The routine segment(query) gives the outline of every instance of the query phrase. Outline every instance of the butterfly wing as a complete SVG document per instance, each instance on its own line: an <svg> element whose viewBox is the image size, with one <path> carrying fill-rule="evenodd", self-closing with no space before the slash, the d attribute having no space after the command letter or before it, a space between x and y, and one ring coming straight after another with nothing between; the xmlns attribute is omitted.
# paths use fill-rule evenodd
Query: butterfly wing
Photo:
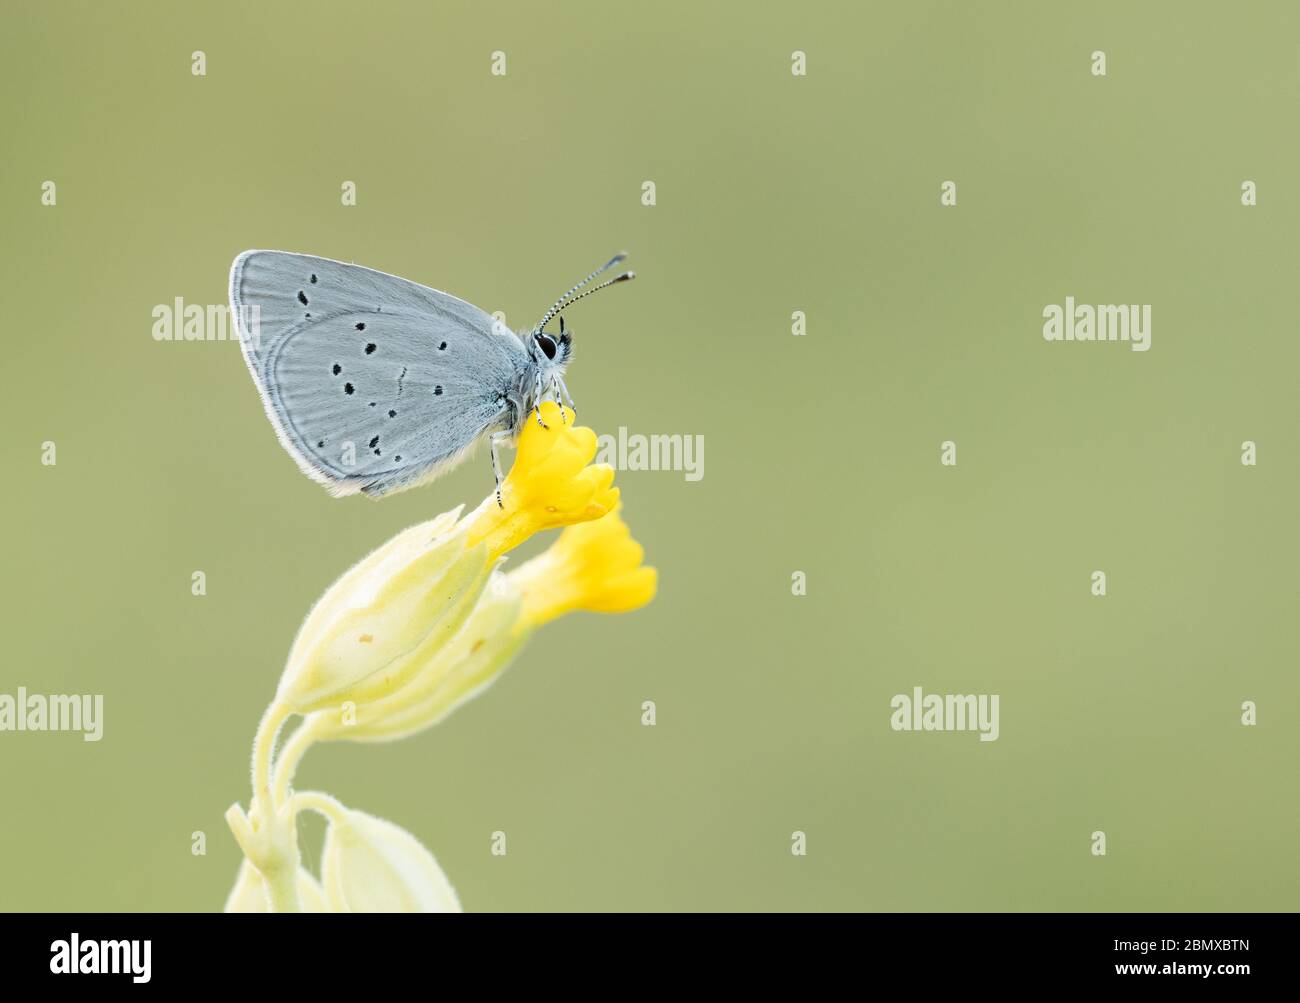
<svg viewBox="0 0 1300 1003"><path fill-rule="evenodd" d="M382 272L327 259L278 251L246 251L232 265L230 296L245 358L279 438L302 470L337 496L361 491L376 496L411 487L454 465L488 431L504 424L510 412L505 402L515 395L530 360L515 335L495 332L491 316L458 298Z"/></svg>

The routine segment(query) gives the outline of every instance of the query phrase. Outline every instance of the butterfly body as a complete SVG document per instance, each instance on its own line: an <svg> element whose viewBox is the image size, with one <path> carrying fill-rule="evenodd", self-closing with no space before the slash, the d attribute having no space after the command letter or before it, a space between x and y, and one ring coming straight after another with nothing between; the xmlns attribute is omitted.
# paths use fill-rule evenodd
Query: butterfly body
<svg viewBox="0 0 1300 1003"><path fill-rule="evenodd" d="M494 470L501 481L496 446L513 441L547 392L559 397L573 339L562 329L558 339L541 329L512 333L484 311L451 295L389 274L330 259L288 252L253 250L237 256L231 268L230 298L244 357L280 441L304 472L337 496L360 492L376 497L418 485L459 463L484 437L492 442Z"/></svg>

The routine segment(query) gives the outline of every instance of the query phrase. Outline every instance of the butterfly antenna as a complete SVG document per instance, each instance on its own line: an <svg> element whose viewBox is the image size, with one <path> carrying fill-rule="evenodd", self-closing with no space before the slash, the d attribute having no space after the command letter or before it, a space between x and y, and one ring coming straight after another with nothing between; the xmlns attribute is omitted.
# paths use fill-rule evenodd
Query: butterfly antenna
<svg viewBox="0 0 1300 1003"><path fill-rule="evenodd" d="M541 331L549 322L572 302L576 302L581 296L569 300L572 295L602 273L625 260L627 256L627 252L620 252L564 293L547 312L543 318L535 327L534 331ZM634 273L628 272L588 291L584 296L617 282L634 277Z"/></svg>
<svg viewBox="0 0 1300 1003"><path fill-rule="evenodd" d="M564 303L559 309L561 311L569 307L580 300L612 285L635 278L635 273L630 270L606 281L576 296Z"/></svg>

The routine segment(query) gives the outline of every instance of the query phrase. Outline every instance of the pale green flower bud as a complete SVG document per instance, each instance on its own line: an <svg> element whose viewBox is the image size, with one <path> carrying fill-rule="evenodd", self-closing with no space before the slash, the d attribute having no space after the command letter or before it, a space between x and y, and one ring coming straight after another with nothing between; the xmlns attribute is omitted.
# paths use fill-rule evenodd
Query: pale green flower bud
<svg viewBox="0 0 1300 1003"><path fill-rule="evenodd" d="M403 667L406 683L380 699L356 704L349 714L330 709L313 714L306 724L315 740L389 741L409 736L433 725L488 687L496 679L529 637L514 630L519 617L521 599L507 588L506 578L498 573L463 626L452 639L437 646L423 645L407 657L415 665Z"/></svg>
<svg viewBox="0 0 1300 1003"><path fill-rule="evenodd" d="M462 912L460 903L447 878L431 853L411 834L391 822L340 806L331 812L322 859L323 882L326 899L334 912Z"/></svg>
<svg viewBox="0 0 1300 1003"><path fill-rule="evenodd" d="M224 913L265 913L270 911L266 884L261 875L248 860L243 859L236 881L225 903ZM304 869L298 868L297 887L301 912L323 913L331 911L320 886L313 876Z"/></svg>
<svg viewBox="0 0 1300 1003"><path fill-rule="evenodd" d="M402 683L413 665L399 660L423 644L437 646L456 632L473 608L491 572L485 545L467 546L465 533L454 531L458 510L403 531L346 573L320 599L298 632L275 701L286 709L302 714L347 700L375 699Z"/></svg>

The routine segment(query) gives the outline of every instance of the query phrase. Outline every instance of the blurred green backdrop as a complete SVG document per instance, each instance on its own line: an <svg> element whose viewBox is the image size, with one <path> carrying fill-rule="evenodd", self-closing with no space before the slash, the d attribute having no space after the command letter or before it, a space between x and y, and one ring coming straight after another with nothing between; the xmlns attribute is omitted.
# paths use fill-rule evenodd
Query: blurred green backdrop
<svg viewBox="0 0 1300 1003"><path fill-rule="evenodd" d="M0 733L0 907L11 910L220 909L239 860L221 813L248 796L248 745L302 615L337 574L399 529L491 489L485 453L435 485L382 501L329 499L278 446L234 342L158 343L151 337L155 304L223 304L231 258L256 246L348 259L451 291L522 326L611 251L627 246L640 280L572 311L578 354L569 379L583 422L601 431L704 435L705 479L689 484L680 472L621 472L627 519L662 574L658 601L631 617L572 617L544 631L495 688L430 733L390 746L322 746L307 757L298 781L409 828L437 854L468 909L1131 910L1296 909L1298 698L1294 637L1297 475L1294 278L1300 18L1291 4L962 4L254 3L5 4L0 38L5 346L3 692L104 693L105 736ZM1001 739L890 731L889 697L914 687L1001 695ZM1041 310L1070 294L1082 302L1152 303L1153 349L1043 342ZM1109 573L1109 596L1089 595L1092 570ZM958 182L958 206L940 207L941 181ZM952 439L960 464L942 468L938 444ZM640 725L641 701L657 701L658 726ZM1240 465L1244 439L1258 442L1258 467ZM1240 724L1242 700L1258 702L1258 726ZM1245 179L1259 185L1258 207L1239 204ZM1106 858L1088 852L1093 830L1108 833ZM508 832L508 857L488 852L496 829ZM318 864L319 830L305 837L306 863ZM357 182L357 206L339 205L344 180ZM192 571L207 573L208 595L190 595ZM791 596L793 571L808 574L808 596ZM792 831L807 832L807 856L790 854ZM807 76L791 75L792 51L807 52ZM1090 74L1095 49L1107 52L1107 77ZM57 443L57 466L40 465L42 442ZM43 181L57 182L57 206L41 206ZM806 311L808 335L791 336L793 311ZM492 52L506 52L507 76L490 74ZM206 53L207 76L191 75L192 51Z"/></svg>

